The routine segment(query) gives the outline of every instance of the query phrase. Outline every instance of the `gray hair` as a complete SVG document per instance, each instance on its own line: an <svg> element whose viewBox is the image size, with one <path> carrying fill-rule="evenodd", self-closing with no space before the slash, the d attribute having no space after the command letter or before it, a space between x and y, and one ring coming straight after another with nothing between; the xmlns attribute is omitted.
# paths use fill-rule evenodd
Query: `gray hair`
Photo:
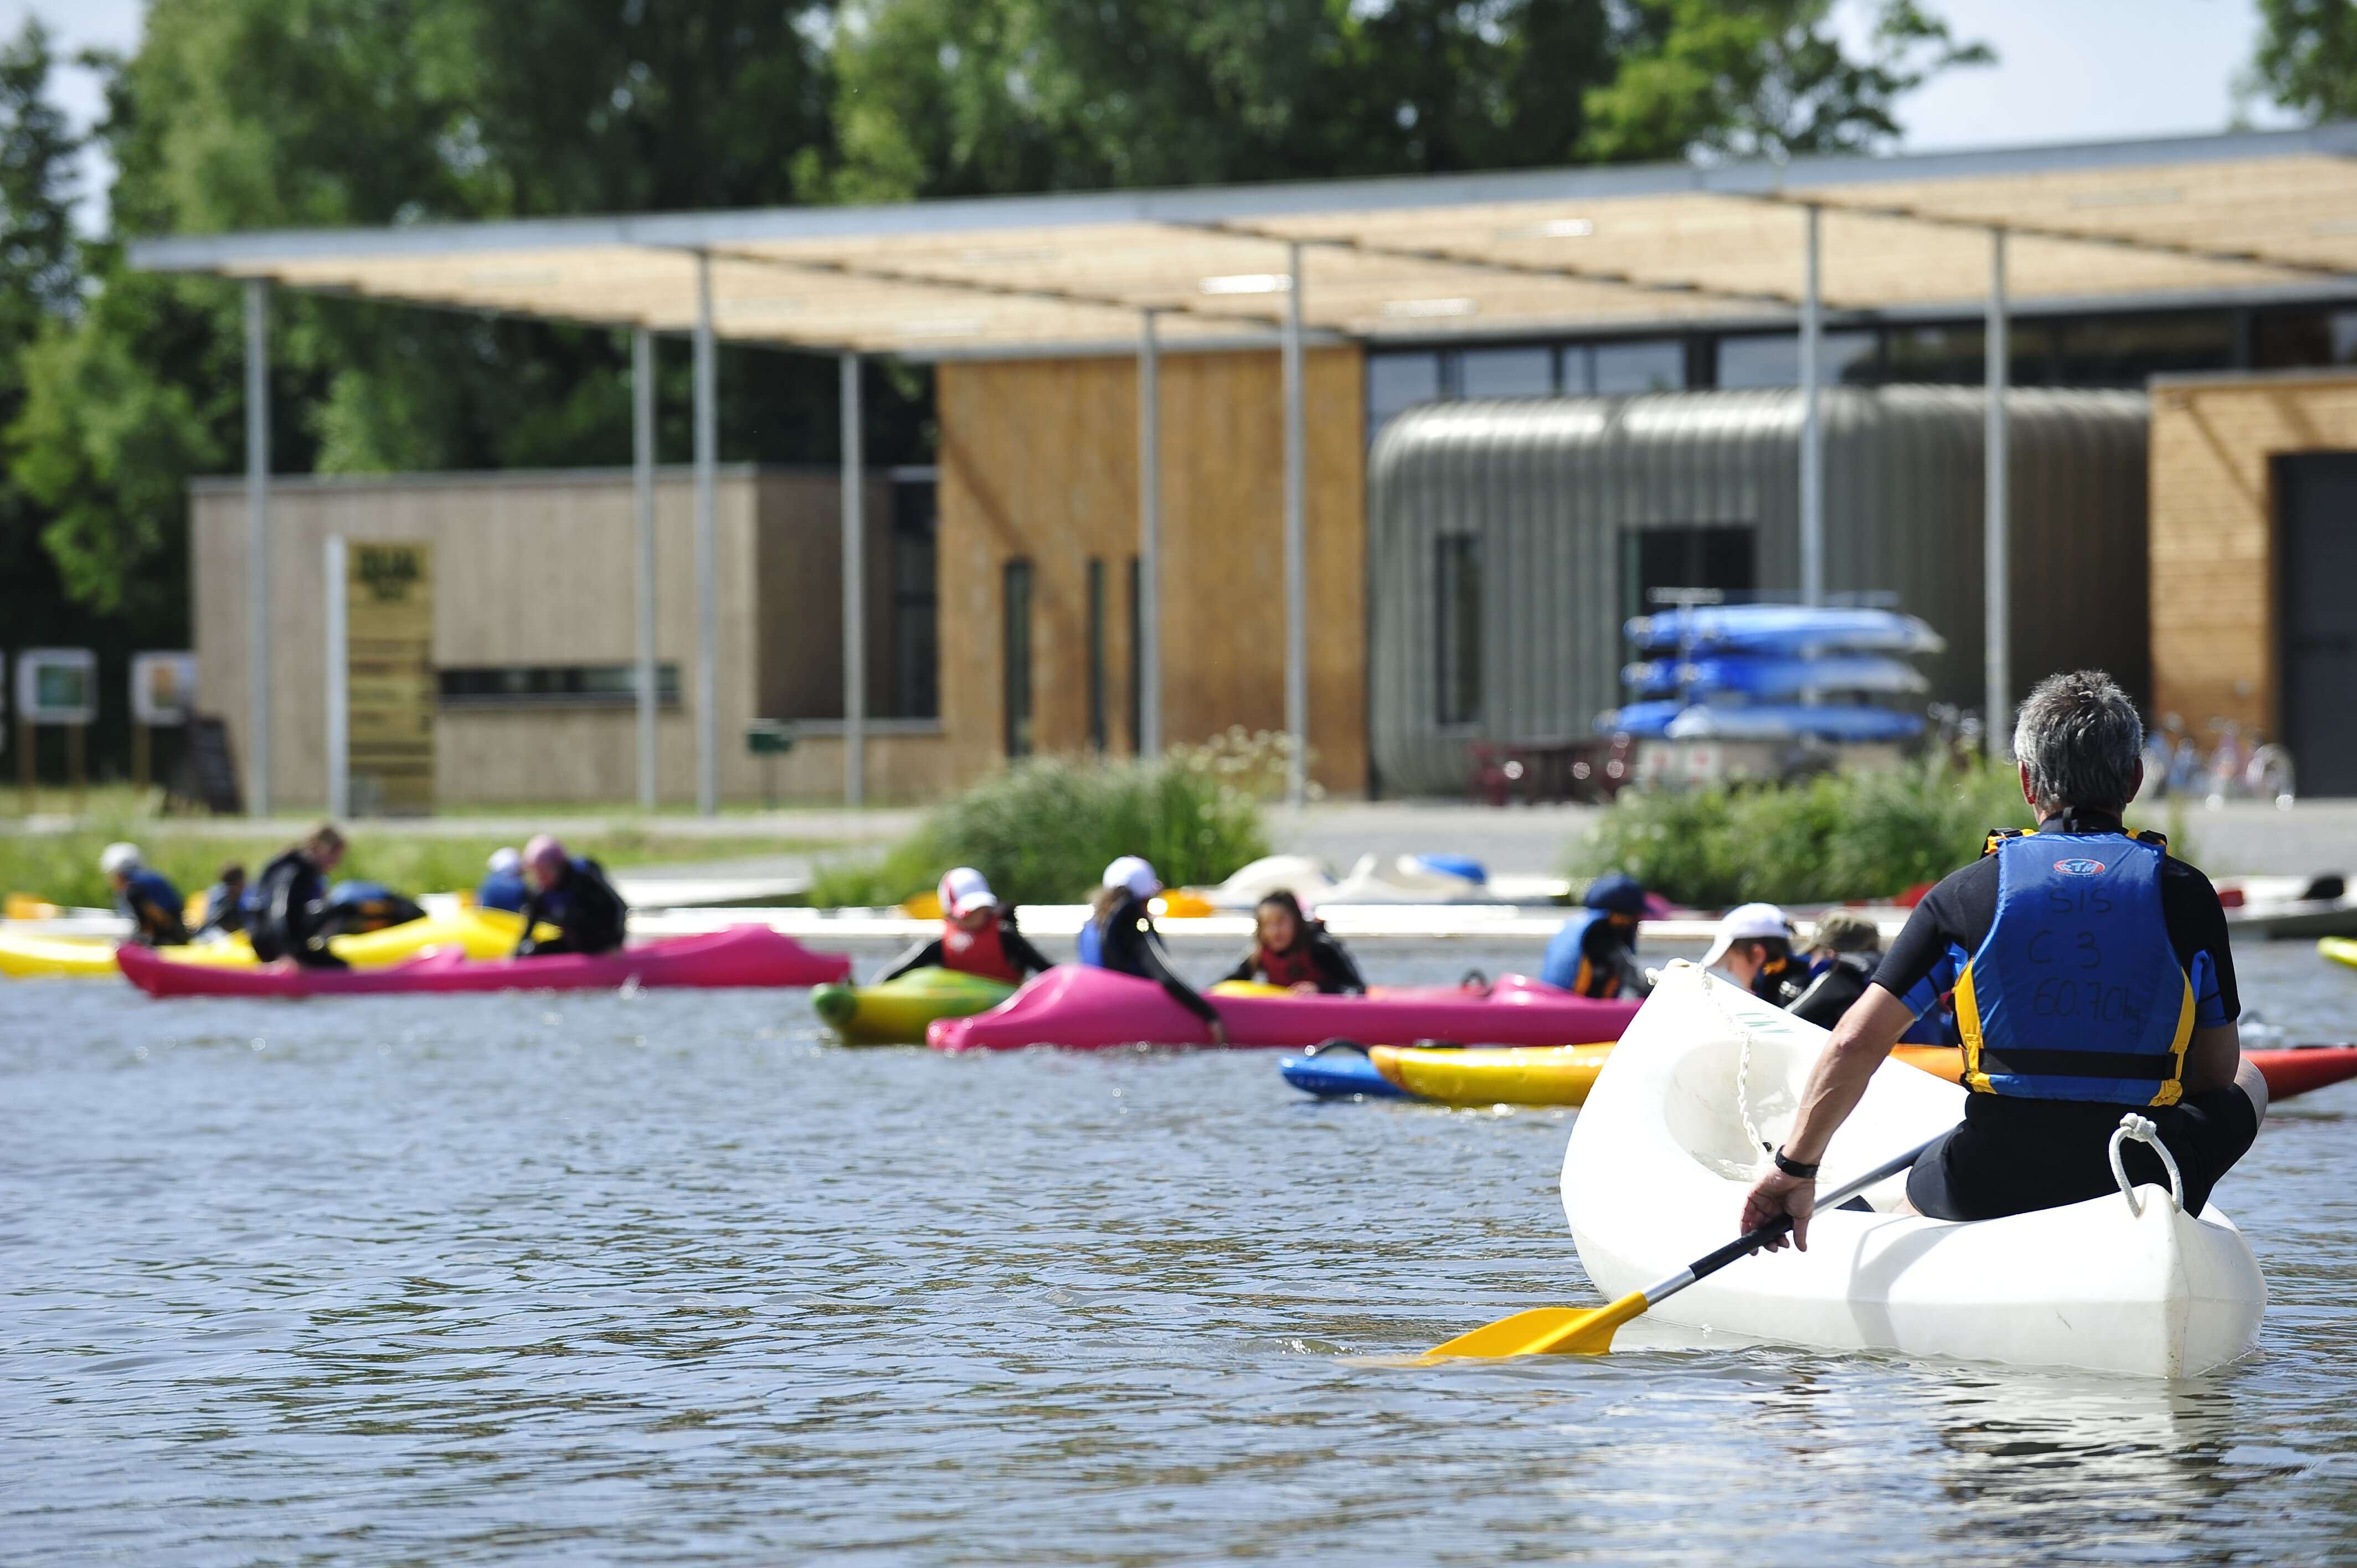
<svg viewBox="0 0 2357 1568"><path fill-rule="evenodd" d="M2018 710L2014 738L2014 756L2026 770L2029 791L2042 811L2071 807L2099 811L2123 811L2136 794L2144 732L2136 709L2123 690L2105 671L2090 670L2051 675L2038 684Z"/></svg>

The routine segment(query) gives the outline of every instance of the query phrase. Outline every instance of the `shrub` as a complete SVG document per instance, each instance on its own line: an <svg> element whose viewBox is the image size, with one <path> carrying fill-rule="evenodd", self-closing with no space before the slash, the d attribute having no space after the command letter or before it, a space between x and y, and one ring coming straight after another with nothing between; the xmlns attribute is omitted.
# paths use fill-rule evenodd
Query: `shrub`
<svg viewBox="0 0 2357 1568"><path fill-rule="evenodd" d="M1137 761L1055 757L1028 759L977 783L936 808L916 832L878 859L823 866L810 894L813 905L869 906L895 903L930 888L950 865L979 867L1008 903L1073 903L1085 899L1109 861L1124 854L1142 854L1171 886L1217 882L1268 851L1260 800L1284 785L1286 757L1282 741L1238 731L1203 746L1176 748L1160 758Z"/></svg>

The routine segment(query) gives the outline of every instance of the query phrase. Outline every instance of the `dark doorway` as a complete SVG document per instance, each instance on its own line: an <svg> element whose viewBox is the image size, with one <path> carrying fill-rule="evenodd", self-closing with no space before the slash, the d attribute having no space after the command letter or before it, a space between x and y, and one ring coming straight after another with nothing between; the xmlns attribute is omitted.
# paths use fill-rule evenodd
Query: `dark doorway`
<svg viewBox="0 0 2357 1568"><path fill-rule="evenodd" d="M1715 589L1727 592L1737 603L1758 586L1756 565L1756 529L1751 524L1659 526L1625 529L1622 533L1621 610L1624 619L1648 614L1659 608L1649 596L1657 589Z"/></svg>
<svg viewBox="0 0 2357 1568"><path fill-rule="evenodd" d="M1027 557L1006 561L1003 572L1003 653L1005 747L1008 758L1029 757L1033 749L1033 660L1032 625L1033 566Z"/></svg>
<svg viewBox="0 0 2357 1568"><path fill-rule="evenodd" d="M2278 624L2281 640L2283 741L2292 754L2300 794L2357 797L2357 715L2350 698L2357 689L2357 452L2279 456L2274 463L2278 511Z"/></svg>

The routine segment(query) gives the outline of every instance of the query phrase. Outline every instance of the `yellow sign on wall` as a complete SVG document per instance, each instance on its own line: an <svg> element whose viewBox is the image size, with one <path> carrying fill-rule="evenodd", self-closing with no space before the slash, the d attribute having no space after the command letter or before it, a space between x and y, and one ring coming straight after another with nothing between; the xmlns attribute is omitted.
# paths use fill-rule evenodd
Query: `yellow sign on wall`
<svg viewBox="0 0 2357 1568"><path fill-rule="evenodd" d="M351 806L356 814L424 815L434 809L436 682L434 666L431 549L426 543L353 542L349 548L346 585L349 749Z"/></svg>

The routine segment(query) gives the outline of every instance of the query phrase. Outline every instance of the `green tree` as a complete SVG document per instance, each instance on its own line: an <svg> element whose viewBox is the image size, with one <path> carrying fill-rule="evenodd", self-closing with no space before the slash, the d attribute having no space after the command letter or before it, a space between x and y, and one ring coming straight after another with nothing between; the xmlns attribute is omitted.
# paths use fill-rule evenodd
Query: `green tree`
<svg viewBox="0 0 2357 1568"><path fill-rule="evenodd" d="M2237 85L2245 99L2264 97L2316 123L2357 114L2357 6L2345 0L2257 0L2262 29L2252 64Z"/></svg>

